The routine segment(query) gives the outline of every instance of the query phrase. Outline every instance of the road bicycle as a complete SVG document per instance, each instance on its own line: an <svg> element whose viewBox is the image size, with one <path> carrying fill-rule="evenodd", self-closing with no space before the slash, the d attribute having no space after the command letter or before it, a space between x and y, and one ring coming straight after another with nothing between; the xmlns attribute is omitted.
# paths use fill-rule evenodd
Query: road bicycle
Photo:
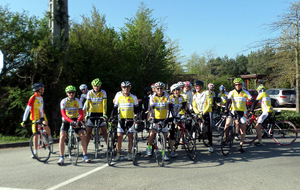
<svg viewBox="0 0 300 190"><path fill-rule="evenodd" d="M198 139L199 142L203 141L204 146L208 147L209 145L208 137L207 134L207 130L208 130L206 125L204 125L204 121L203 117L201 120L201 124L200 126L198 122L198 118L197 114L192 114L191 120L192 118L192 123L193 129L195 133L195 138Z"/></svg>
<svg viewBox="0 0 300 190"><path fill-rule="evenodd" d="M52 150L53 152L53 144L50 145L49 143L47 134L45 130L44 131L44 127L45 125L41 122L43 121L39 119L35 121L36 122L29 124L31 125L35 124L37 127L37 132L33 133L30 139L30 147L32 154L38 161L42 162L46 162L50 157Z"/></svg>
<svg viewBox="0 0 300 190"><path fill-rule="evenodd" d="M163 122L162 121L158 121L160 122L156 123L155 135L153 140L152 149L152 155L155 154L155 158L158 165L158 166L163 167L164 165L164 159L166 151L165 144L166 146L166 141L164 135L162 131L162 129L164 126ZM151 119L150 118L149 122L152 126L153 124L155 122Z"/></svg>
<svg viewBox="0 0 300 190"><path fill-rule="evenodd" d="M178 124L176 125L179 127L175 132L174 136L175 136L174 140L175 142L173 146L174 146L174 150L176 150L180 144L180 140L182 140L182 146L184 146L184 148L188 156L191 160L195 160L197 156L196 144L196 140L195 136L196 132L193 127L194 126L190 125L190 129L189 131L186 127L186 121L192 121L192 118L190 117L186 118L184 118L176 119L176 120Z"/></svg>
<svg viewBox="0 0 300 190"><path fill-rule="evenodd" d="M291 144L295 142L298 136L298 132L296 127L292 122L288 121L276 121L276 115L280 115L281 113L282 112L278 111L269 116L269 120L266 120L269 122L264 122L261 129L262 131L263 137L265 137L272 138L277 144L286 146ZM255 127L258 115L252 114L248 125L247 126L247 132L252 134L249 135L246 133L247 138L250 139L247 143L251 143L253 142L258 138Z"/></svg>
<svg viewBox="0 0 300 190"><path fill-rule="evenodd" d="M95 120L94 124L93 133L93 137L92 137L94 142L95 150L95 158L99 157L98 156L98 151L100 151L100 147L103 147L103 145L101 145L101 141L99 132L100 124L101 126L102 122L106 122L107 124L106 118L101 116L102 117L96 116L94 117L89 117L89 119L93 120L93 119Z"/></svg>
<svg viewBox="0 0 300 190"><path fill-rule="evenodd" d="M136 124L134 124L134 129L135 129L133 133L133 138L132 149L132 153L133 165L137 165L137 159L140 154L138 150L138 141L139 143L138 136L138 125ZM142 123L143 123L143 121L137 121L135 122Z"/></svg>
<svg viewBox="0 0 300 190"><path fill-rule="evenodd" d="M79 139L80 139L75 131L76 128L81 127L79 126L83 124L81 123L76 124L71 123L69 128L67 136L65 140L65 142L67 146L68 152L68 156L70 161L73 165L77 165L78 158L79 154Z"/></svg>
<svg viewBox="0 0 300 190"><path fill-rule="evenodd" d="M226 156L229 154L233 146L235 137L239 136L238 135L236 132L235 122L236 118L236 116L233 116L231 123L228 126L223 132L221 136L222 136L221 141L221 150L223 155Z"/></svg>
<svg viewBox="0 0 300 190"><path fill-rule="evenodd" d="M115 155L116 157L117 149L116 151L117 137L117 130L118 120L114 118L111 118L110 121L111 124L108 132L107 141L107 161L109 166L113 165L112 164L112 160Z"/></svg>

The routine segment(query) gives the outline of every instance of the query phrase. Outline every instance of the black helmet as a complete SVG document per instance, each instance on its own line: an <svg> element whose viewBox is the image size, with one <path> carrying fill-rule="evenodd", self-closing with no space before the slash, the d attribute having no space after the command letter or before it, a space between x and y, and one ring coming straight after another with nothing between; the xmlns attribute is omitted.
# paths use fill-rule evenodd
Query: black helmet
<svg viewBox="0 0 300 190"><path fill-rule="evenodd" d="M200 80L196 80L194 84L196 87L196 85L201 86L205 85L203 84L205 83Z"/></svg>
<svg viewBox="0 0 300 190"><path fill-rule="evenodd" d="M39 90L40 88L44 87L44 84L42 83L36 83L32 85L33 91L35 92Z"/></svg>
<svg viewBox="0 0 300 190"><path fill-rule="evenodd" d="M144 89L144 93L148 93L146 92L151 91L151 88L149 87L145 87Z"/></svg>

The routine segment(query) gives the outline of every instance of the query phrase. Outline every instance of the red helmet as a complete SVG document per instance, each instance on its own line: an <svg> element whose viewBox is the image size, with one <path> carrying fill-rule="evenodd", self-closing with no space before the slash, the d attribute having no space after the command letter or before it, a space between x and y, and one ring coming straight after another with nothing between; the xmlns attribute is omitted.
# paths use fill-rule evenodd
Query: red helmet
<svg viewBox="0 0 300 190"><path fill-rule="evenodd" d="M189 82L191 81L186 81L184 82L185 86L190 86L191 88L192 84Z"/></svg>

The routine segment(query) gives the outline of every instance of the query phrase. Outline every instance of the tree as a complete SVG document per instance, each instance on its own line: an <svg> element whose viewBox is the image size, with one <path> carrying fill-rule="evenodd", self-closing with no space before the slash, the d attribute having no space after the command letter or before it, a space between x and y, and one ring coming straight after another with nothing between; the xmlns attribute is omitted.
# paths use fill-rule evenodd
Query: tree
<svg viewBox="0 0 300 190"><path fill-rule="evenodd" d="M272 31L280 31L281 35L275 38L269 39L263 42L269 45L276 50L276 58L269 64L273 69L274 76L274 81L284 83L282 82L288 81L292 84L296 83L296 92L297 96L296 101L296 109L298 113L300 111L299 80L299 32L300 22L299 24L300 18L300 2L292 2L287 10L283 15L278 16L278 19L279 20L267 25L269 27L268 30Z"/></svg>

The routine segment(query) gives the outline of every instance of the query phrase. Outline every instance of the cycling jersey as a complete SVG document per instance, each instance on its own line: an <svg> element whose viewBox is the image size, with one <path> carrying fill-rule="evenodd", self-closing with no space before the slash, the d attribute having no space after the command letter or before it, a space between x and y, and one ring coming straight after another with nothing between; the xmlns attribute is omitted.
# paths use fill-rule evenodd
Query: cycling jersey
<svg viewBox="0 0 300 190"><path fill-rule="evenodd" d="M117 93L117 96L116 94L115 99L113 115L115 115L117 111L116 110L118 107L119 111L119 118L122 119L133 119L134 117L134 113L137 113L138 109L138 104L137 97L134 95L130 93L128 96L126 96L122 93Z"/></svg>
<svg viewBox="0 0 300 190"><path fill-rule="evenodd" d="M97 94L96 94L94 90L92 90L88 91L87 96L87 100L86 112L97 113L102 113L105 115L106 115L107 109L107 96L106 91L101 89Z"/></svg>
<svg viewBox="0 0 300 190"><path fill-rule="evenodd" d="M218 95L218 96L220 99L221 100L220 104L225 104L227 100L227 94L225 92L223 93L220 92Z"/></svg>
<svg viewBox="0 0 300 190"><path fill-rule="evenodd" d="M179 115L181 111L180 111L182 108L183 103L187 104L186 103L186 100L184 99L182 95L178 95L180 96L177 98L173 95L170 95L171 108L171 112L173 117L179 117Z"/></svg>
<svg viewBox="0 0 300 190"><path fill-rule="evenodd" d="M164 92L162 96L159 96L156 94L150 97L150 106L154 111L154 118L157 119L164 119L168 118L169 114L169 108L170 100L169 96L165 93Z"/></svg>
<svg viewBox="0 0 300 190"><path fill-rule="evenodd" d="M67 97L61 101L60 106L61 110L62 118L63 121L67 121L71 123L73 122L72 118L73 119L79 118L76 120L81 121L83 118L83 114L82 105L81 101L77 98L76 98L73 100L71 100Z"/></svg>
<svg viewBox="0 0 300 190"><path fill-rule="evenodd" d="M208 112L212 112L213 95L210 91L206 90L201 93L197 92L196 93L193 97L193 109L195 113L200 113L204 114Z"/></svg>
<svg viewBox="0 0 300 190"><path fill-rule="evenodd" d="M240 111L245 112L246 110L246 104L247 98L251 101L252 101L252 97L248 91L242 90L241 89L240 94L237 90L233 90L229 92L228 97L229 103L231 100L232 105L231 106L234 112L235 111Z"/></svg>
<svg viewBox="0 0 300 190"><path fill-rule="evenodd" d="M185 92L181 92L181 94L179 95L181 95L185 102L187 102L188 98L188 96ZM182 115L184 115L186 111L184 110L186 109L182 108L179 114Z"/></svg>
<svg viewBox="0 0 300 190"><path fill-rule="evenodd" d="M262 112L273 112L273 107L271 105L271 99L267 93L266 92L262 92L261 94L260 92L256 99L257 100L261 102L261 106Z"/></svg>

